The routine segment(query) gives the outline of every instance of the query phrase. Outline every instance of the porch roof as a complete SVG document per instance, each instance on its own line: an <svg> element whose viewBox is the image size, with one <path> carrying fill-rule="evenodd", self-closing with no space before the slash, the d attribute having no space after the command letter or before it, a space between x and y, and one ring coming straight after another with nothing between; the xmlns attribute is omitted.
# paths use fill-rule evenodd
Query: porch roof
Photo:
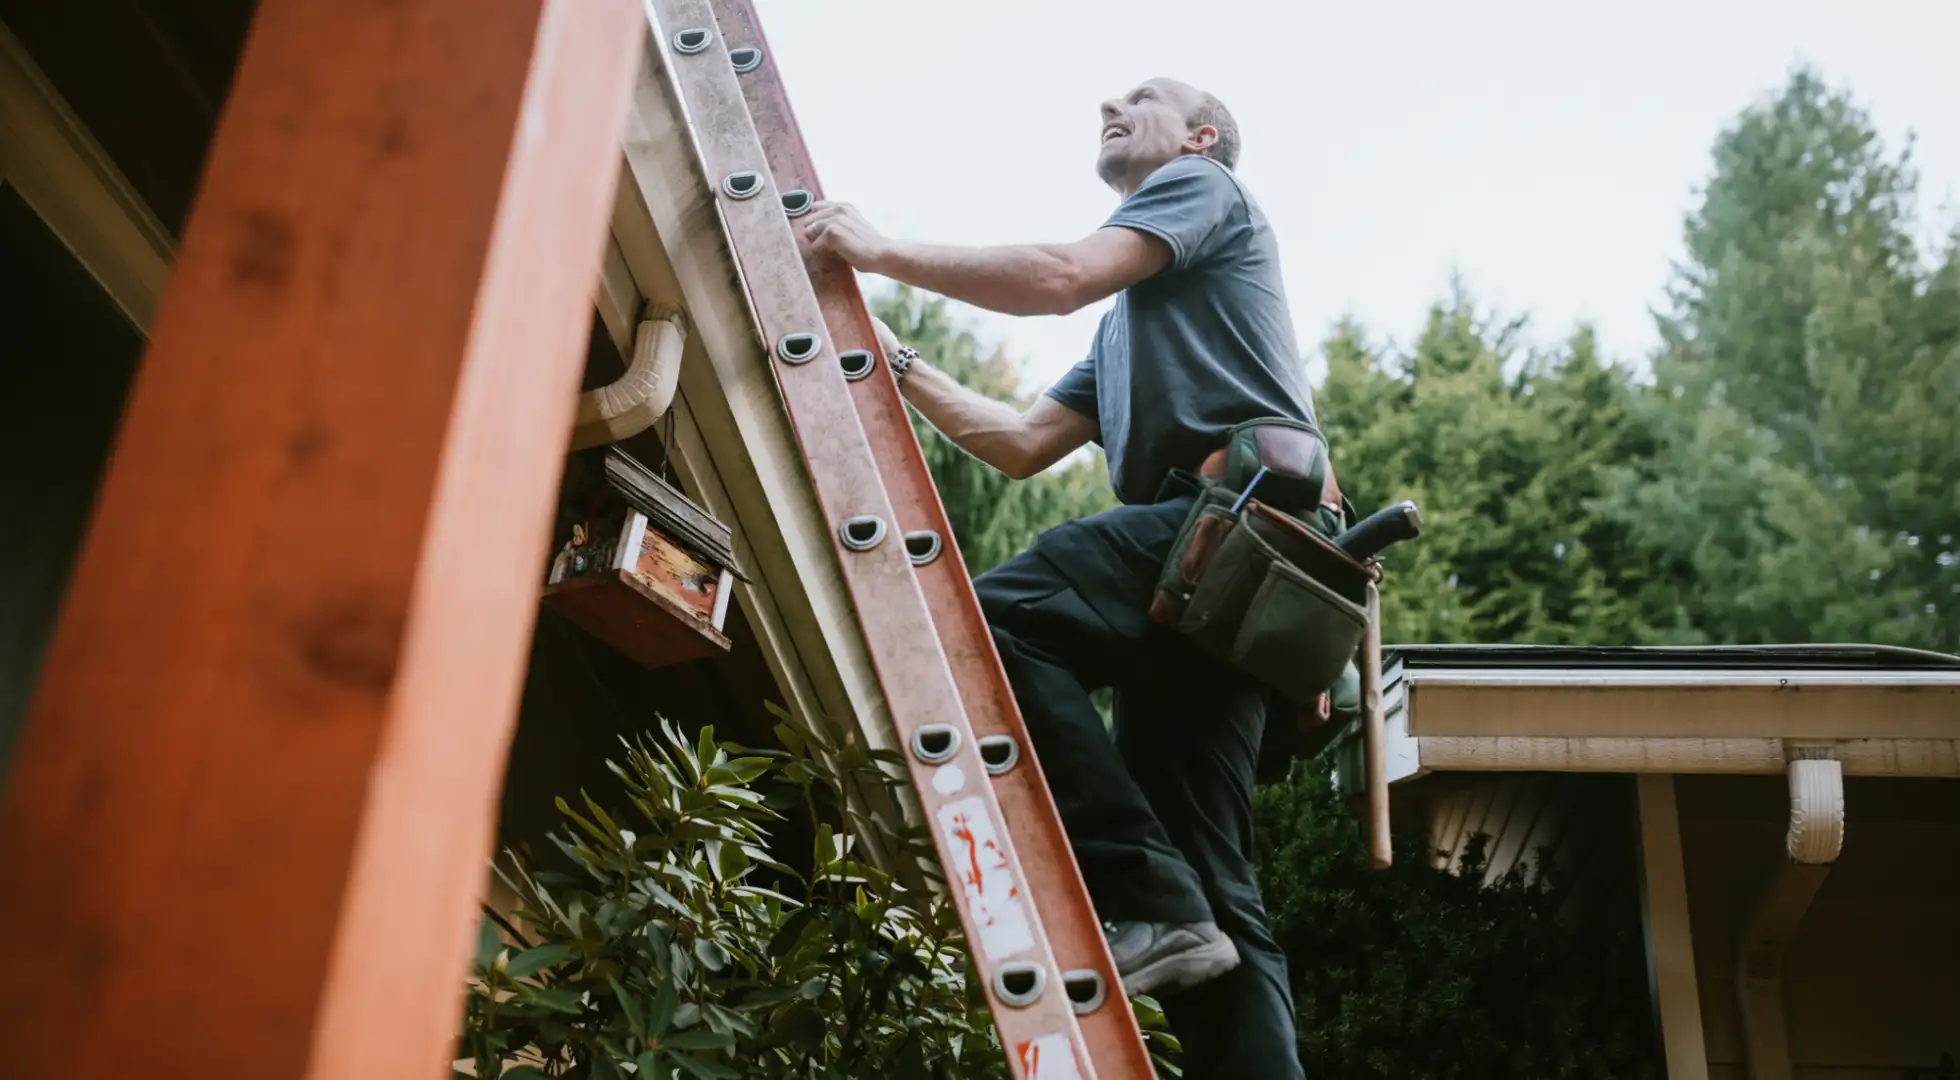
<svg viewBox="0 0 1960 1080"><path fill-rule="evenodd" d="M1960 776L1960 656L1865 644L1813 645L1651 647L1418 645L1388 648L1385 658L1383 705L1390 782L1404 782L1435 771L1524 771L1778 773L1793 756L1835 756L1849 775ZM1359 791L1362 761L1359 724L1343 731L1330 745L1344 786Z"/></svg>

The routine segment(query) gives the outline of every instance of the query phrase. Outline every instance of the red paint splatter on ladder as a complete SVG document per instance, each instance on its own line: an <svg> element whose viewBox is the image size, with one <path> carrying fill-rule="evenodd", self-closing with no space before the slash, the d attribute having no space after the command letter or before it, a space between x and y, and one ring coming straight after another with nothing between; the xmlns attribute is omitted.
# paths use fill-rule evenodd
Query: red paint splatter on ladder
<svg viewBox="0 0 1960 1080"><path fill-rule="evenodd" d="M968 870L964 877L965 882L975 889L984 893L984 872L978 858L979 846L972 830L969 817L963 813L955 817L953 832L954 836L966 845ZM987 846L994 849L993 843L989 842Z"/></svg>
<svg viewBox="0 0 1960 1080"><path fill-rule="evenodd" d="M1036 943L1004 836L1000 832L995 819L980 797L969 797L942 806L935 811L949 884L956 882L965 897L964 913L978 934L981 950L988 958L1000 959L1030 950Z"/></svg>
<svg viewBox="0 0 1960 1080"><path fill-rule="evenodd" d="M1078 1066L1074 1051L1066 1035L1055 1033L1018 1043L1016 1047L1016 1057L1021 1066L1021 1073L1028 1080L1081 1080L1082 1074Z"/></svg>

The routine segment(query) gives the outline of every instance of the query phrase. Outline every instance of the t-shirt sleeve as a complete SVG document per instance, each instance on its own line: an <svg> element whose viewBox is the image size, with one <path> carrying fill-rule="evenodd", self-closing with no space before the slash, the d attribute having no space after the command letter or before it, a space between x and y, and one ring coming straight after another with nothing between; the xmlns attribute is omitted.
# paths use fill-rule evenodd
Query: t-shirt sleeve
<svg viewBox="0 0 1960 1080"><path fill-rule="evenodd" d="M1158 169L1116 211L1104 225L1131 228L1159 237L1172 248L1172 268L1183 269L1200 260L1222 235L1243 200L1236 183L1221 165L1196 155L1185 155Z"/></svg>
<svg viewBox="0 0 1960 1080"><path fill-rule="evenodd" d="M1046 391L1047 396L1068 408L1090 419L1099 421L1099 412L1094 357L1082 359Z"/></svg>

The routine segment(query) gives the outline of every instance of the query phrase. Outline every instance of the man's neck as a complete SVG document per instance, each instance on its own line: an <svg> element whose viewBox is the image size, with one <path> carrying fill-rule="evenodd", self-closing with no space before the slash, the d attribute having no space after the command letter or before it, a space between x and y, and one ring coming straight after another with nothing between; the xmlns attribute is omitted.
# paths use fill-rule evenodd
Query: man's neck
<svg viewBox="0 0 1960 1080"><path fill-rule="evenodd" d="M1126 200L1136 192L1158 170L1186 155L1189 152L1182 152L1176 156L1163 161L1137 167L1117 181L1110 185L1118 194L1120 199Z"/></svg>

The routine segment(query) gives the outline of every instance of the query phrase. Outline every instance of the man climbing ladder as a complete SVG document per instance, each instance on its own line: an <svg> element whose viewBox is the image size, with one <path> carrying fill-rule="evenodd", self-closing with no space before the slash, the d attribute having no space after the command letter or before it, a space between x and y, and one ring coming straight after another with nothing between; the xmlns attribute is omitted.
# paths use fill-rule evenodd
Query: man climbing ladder
<svg viewBox="0 0 1960 1080"><path fill-rule="evenodd" d="M1268 220L1234 174L1240 138L1233 117L1215 97L1173 80L1155 79L1103 105L1098 174L1123 200L1104 226L1077 243L980 248L925 245L886 239L848 204L820 204L802 223L814 253L994 311L1019 315L1066 313L1115 295L1086 358L1024 413L969 391L878 329L904 397L962 449L1017 479L1036 474L1092 439L1104 447L1120 508L1047 532L1032 548L977 580L976 588L1128 992L1162 994L1172 1026L1185 1044L1189 1077L1299 1077L1286 966L1260 902L1251 851L1251 793L1267 712L1290 708L1266 684L1215 658L1151 615L1153 596L1206 478L1226 475L1222 452L1243 424L1268 420L1299 434L1325 483L1317 502L1339 505L1317 430ZM1113 742L1089 696L1101 686L1115 689Z"/></svg>

